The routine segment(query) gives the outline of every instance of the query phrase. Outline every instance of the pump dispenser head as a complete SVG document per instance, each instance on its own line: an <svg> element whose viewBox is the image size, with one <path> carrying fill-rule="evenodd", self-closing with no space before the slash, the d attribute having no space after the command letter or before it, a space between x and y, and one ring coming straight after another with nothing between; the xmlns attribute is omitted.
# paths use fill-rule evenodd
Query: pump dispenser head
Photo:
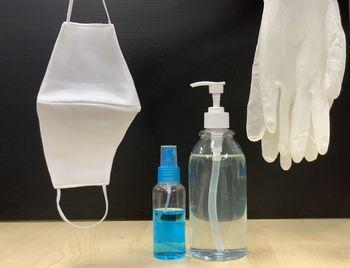
<svg viewBox="0 0 350 268"><path fill-rule="evenodd" d="M158 168L158 183L163 184L176 184L180 182L180 171L178 166L177 165L177 150L176 146L172 145L164 145L162 146L161 147L161 152L160 165Z"/></svg>
<svg viewBox="0 0 350 268"><path fill-rule="evenodd" d="M219 82L201 81L203 82L198 82L190 84L192 88L202 86L208 86L209 88L209 93L212 94L213 102L213 106L208 108L208 113L207 111L204 115L204 127L207 128L229 128L229 113L225 112L223 107L220 106L220 101L221 95L222 93L223 95L225 82Z"/></svg>

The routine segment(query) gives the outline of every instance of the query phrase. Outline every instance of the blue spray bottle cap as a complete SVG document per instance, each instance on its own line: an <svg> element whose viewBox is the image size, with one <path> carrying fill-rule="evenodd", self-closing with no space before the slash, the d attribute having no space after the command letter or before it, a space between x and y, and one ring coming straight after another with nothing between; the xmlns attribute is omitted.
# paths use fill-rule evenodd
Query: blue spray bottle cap
<svg viewBox="0 0 350 268"><path fill-rule="evenodd" d="M164 145L162 146L161 147L161 152L160 165L158 168L158 183L161 184L176 184L180 182L180 170L178 166L177 165L177 151L176 146L172 145Z"/></svg>

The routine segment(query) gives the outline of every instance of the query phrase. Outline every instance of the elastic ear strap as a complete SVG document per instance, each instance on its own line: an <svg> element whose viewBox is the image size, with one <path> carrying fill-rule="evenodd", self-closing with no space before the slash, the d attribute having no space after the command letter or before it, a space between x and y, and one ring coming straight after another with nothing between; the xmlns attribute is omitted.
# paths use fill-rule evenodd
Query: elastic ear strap
<svg viewBox="0 0 350 268"><path fill-rule="evenodd" d="M103 221L104 221L108 213L108 198L107 194L106 185L103 185L102 188L105 201L106 209L105 207L105 212L102 218L97 222L93 224L89 225L78 225L73 223L67 219L60 206L61 190L62 189L57 189L57 197L56 199L57 207L59 214L64 221L70 225L77 228L82 229L86 229L94 227Z"/></svg>
<svg viewBox="0 0 350 268"><path fill-rule="evenodd" d="M69 3L67 12L67 16L66 21L69 22L70 22L71 18L72 11L74 0L70 0ZM103 5L108 19L108 24L111 24L111 22L109 14L106 3L105 4L105 0L102 0Z"/></svg>

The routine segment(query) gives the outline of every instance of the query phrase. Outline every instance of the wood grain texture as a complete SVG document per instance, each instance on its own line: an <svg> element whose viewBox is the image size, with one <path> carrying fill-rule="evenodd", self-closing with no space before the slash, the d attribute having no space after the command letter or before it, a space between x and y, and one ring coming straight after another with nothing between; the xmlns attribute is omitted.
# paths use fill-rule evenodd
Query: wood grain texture
<svg viewBox="0 0 350 268"><path fill-rule="evenodd" d="M174 267L178 268L195 267L252 267L256 268L293 267L321 268L326 267L350 267L350 219L340 219L336 220L250 220L248 224L249 232L249 251L248 256L240 260L222 263L204 262L190 257L189 252L183 261L157 261L152 258L152 223L148 221L105 222L90 230L77 230L61 222L30 222L0 223L0 267L20 268L31 267L138 267Z"/></svg>

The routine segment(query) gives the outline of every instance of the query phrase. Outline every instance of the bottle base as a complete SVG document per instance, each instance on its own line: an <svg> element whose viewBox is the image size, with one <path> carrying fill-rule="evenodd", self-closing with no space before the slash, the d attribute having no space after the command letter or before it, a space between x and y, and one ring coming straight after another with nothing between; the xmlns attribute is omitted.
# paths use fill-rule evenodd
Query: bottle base
<svg viewBox="0 0 350 268"><path fill-rule="evenodd" d="M184 253L154 253L153 255L155 259L162 260L179 260L185 257L186 254Z"/></svg>
<svg viewBox="0 0 350 268"><path fill-rule="evenodd" d="M191 248L191 253L193 257L201 260L210 261L227 261L239 259L247 255L247 250L246 248L238 249L225 249L224 252L218 252L217 250L213 249L201 249Z"/></svg>

